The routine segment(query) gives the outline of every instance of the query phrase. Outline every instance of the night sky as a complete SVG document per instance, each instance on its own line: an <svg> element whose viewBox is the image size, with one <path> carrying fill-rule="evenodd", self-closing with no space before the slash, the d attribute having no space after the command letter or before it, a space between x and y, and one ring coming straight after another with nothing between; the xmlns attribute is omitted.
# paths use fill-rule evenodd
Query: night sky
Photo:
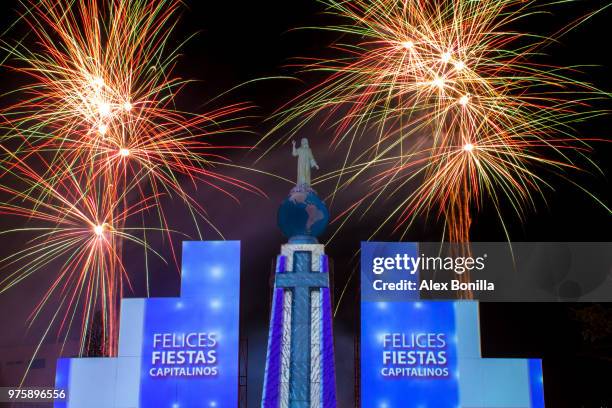
<svg viewBox="0 0 612 408"><path fill-rule="evenodd" d="M329 52L326 47L337 38L327 33L291 29L334 22L332 17L323 15L323 6L313 0L219 1L185 1L186 8L173 38L177 45L193 32L198 33L184 48L176 70L178 76L199 80L186 89L179 101L182 108L196 112L211 98L237 85L256 78L296 75L289 66L292 57L320 56ZM481 304L482 348L484 357L535 357L544 359L545 393L548 407L612 407L612 336L595 345L583 339L584 327L574 317L574 310L581 306L569 304L513 304ZM245 179L263 189L269 198L238 191L239 204L203 186L192 192L203 204L226 238L242 240L241 333L249 345L249 406L257 406L261 394L270 297L270 275L273 261L284 239L276 226L276 209L291 187L289 183L270 177L232 170L231 174ZM586 194L558 177L550 177L556 189L546 191L546 200L537 200L537 210L529 212L523 224L508 211L506 220L513 241L610 241L610 214ZM358 277L351 274L358 266L354 256L361 240L365 240L384 217L386 203L382 203L361 220L355 219L329 243L326 250L333 260L335 301L346 284L349 288L339 307L335 322L338 386L342 407L351 406L353 399L353 345L358 326ZM551 61L557 65L576 64L594 65L580 74L605 91L612 92L610 45L611 9L588 21L547 49ZM318 75L304 75L301 80L269 79L243 86L223 97L222 103L246 101L256 105L250 122L255 135L223 136L225 142L253 145L272 125L264 120L271 112L316 81ZM39 324L26 332L24 321L44 287L46 278L28 281L0 298L0 348L35 344L44 326ZM610 148L607 143L594 144L593 160L602 168L599 174L591 167L589 172L571 173L569 177L610 205ZM556 6L553 14L532 19L519 28L529 32L547 34L589 11L603 6L606 2L580 1L576 4ZM328 149L331 131L312 124L300 135L309 139L320 167L328 170L339 167L342 154ZM471 238L475 241L502 241L506 238L492 209L486 206L474 218ZM174 296L178 294L179 276L174 265L153 264L151 296ZM295 163L287 144L275 149L255 166L291 179L295 178ZM418 219L403 239L411 241L435 241L441 238L442 224L435 219ZM139 249L126 248L127 268L133 276L134 291L127 296L143 297L145 293ZM578 130L586 137L609 139L610 119L605 116L580 125ZM193 232L186 214L179 210L169 216L176 229ZM252 166L259 153L255 150L249 154L227 152L237 164ZM0 22L5 26L16 17L15 1L5 1ZM0 79L1 92L9 91L16 78L3 70ZM331 208L332 216L350 202L351 197L340 198ZM5 255L19 246L20 242L5 242L0 250ZM386 229L377 239L397 241L398 237ZM314 186L322 197L331 193L331 185ZM157 242L165 255L169 254L167 243ZM2 386L15 385L12 379L3 378ZM216 239L212 231L206 231L205 238Z"/></svg>

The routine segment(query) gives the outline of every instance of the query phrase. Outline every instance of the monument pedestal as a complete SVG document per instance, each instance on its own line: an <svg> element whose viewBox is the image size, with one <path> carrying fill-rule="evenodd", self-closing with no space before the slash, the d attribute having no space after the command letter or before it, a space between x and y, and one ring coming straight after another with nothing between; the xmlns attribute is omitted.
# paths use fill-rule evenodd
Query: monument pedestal
<svg viewBox="0 0 612 408"><path fill-rule="evenodd" d="M324 252L324 245L312 244L290 243L282 246L281 253L277 258L266 366L262 404L262 408L312 408L317 407L336 408L335 374L333 346L331 301L329 285L328 259Z"/></svg>

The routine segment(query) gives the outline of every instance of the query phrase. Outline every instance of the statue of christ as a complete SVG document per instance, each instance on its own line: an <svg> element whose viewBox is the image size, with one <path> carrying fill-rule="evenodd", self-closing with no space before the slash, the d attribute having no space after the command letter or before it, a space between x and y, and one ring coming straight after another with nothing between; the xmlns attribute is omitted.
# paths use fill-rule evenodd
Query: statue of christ
<svg viewBox="0 0 612 408"><path fill-rule="evenodd" d="M310 187L311 179L311 168L320 169L314 158L306 138L302 138L300 147L296 149L296 142L292 140L292 155L298 158L297 186L302 187Z"/></svg>

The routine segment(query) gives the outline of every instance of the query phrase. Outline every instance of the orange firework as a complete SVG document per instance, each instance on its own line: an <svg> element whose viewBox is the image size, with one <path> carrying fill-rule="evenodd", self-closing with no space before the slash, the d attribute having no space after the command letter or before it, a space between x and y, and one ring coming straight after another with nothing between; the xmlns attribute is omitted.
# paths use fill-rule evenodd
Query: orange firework
<svg viewBox="0 0 612 408"><path fill-rule="evenodd" d="M447 238L455 242L468 242L473 210L486 200L493 204L503 225L501 207L505 201L521 218L526 208L534 205L534 193L541 194L546 183L539 168L546 168L558 173L577 166L568 156L569 149L578 155L588 153L589 147L575 136L571 124L603 113L588 106L594 100L608 97L589 84L574 79L575 68L564 69L539 63L538 55L551 40L511 29L517 21L542 11L547 5L535 1L505 0L472 1L468 0L367 0L343 1L325 0L330 12L347 22L327 29L344 34L342 42L333 45L342 53L342 58L310 61L302 69L329 72L326 79L285 106L275 117L279 121L272 131L289 128L289 138L316 117L334 127L333 147L345 146L346 154L342 169L322 178L336 180L336 191L345 190L361 179L375 187L340 216L345 217L369 210L378 198L400 196L400 205L389 212L387 220L397 219L397 228L407 228L418 214L435 213L445 220Z"/></svg>
<svg viewBox="0 0 612 408"><path fill-rule="evenodd" d="M15 159L9 172L4 174L4 178L17 177L19 189L0 184L0 191L12 198L0 204L0 214L21 217L27 220L20 228L2 231L1 235L20 233L28 243L26 247L1 259L2 270L6 273L0 281L0 294L43 268L57 268L57 272L45 294L36 306L31 316L32 320L37 317L53 295L57 295L58 305L49 325L58 322L60 333L64 328L66 337L74 322L80 320L80 327L89 327L89 321L96 309L103 311L105 337L109 340L103 344L103 353L109 353L116 349L116 310L118 296L122 293L124 280L129 283L129 278L123 266L120 241L128 240L142 246L147 251L154 252L138 235L144 228L125 227L126 220L155 206L155 196L134 203L127 207L122 206L124 197L108 194L98 182L85 186L74 177L65 177L52 183L20 160ZM81 353L86 347L84 335L81 339ZM76 310L82 310L82 314L76 314Z"/></svg>
<svg viewBox="0 0 612 408"><path fill-rule="evenodd" d="M243 130L240 117L250 106L238 103L203 114L194 114L177 109L177 94L188 82L171 74L179 52L169 48L168 40L178 20L179 0L30 0L22 16L29 29L29 36L13 45L3 40L2 46L9 56L6 66L30 79L29 84L7 94L19 101L1 109L1 127L0 188L8 198L0 204L4 213L24 218L27 227L5 231L35 234L28 247L4 259L1 268L18 268L2 280L1 291L11 287L35 272L54 269L57 261L61 263L56 279L31 316L36 317L52 295L60 295L61 315L59 329L69 331L73 322L80 319L81 351L86 348L86 335L94 310L103 311L104 353L110 356L117 351L117 304L127 278L122 262L122 250L127 241L143 246L145 254L154 250L147 243L147 231L158 231L166 236L176 260L163 204L166 199L179 200L192 218L199 238L201 221L210 224L203 206L188 194L183 184L207 184L234 198L230 189L239 188L262 194L243 180L224 175L223 166L233 166L223 155L224 150L243 147L215 142L222 135ZM155 225L145 225L145 212L157 214ZM126 227L136 222L141 223L139 228Z"/></svg>

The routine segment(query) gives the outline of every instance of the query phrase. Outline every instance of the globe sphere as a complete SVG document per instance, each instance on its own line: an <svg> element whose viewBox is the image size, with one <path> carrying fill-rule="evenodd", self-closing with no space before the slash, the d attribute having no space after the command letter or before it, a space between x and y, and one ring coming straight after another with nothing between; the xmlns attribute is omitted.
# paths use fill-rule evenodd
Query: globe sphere
<svg viewBox="0 0 612 408"><path fill-rule="evenodd" d="M324 202L318 196L315 191L309 188L299 187L295 187L289 194L281 204L278 211L277 218L279 228L287 238L304 237L311 237L316 238L323 234L329 222L329 212Z"/></svg>

